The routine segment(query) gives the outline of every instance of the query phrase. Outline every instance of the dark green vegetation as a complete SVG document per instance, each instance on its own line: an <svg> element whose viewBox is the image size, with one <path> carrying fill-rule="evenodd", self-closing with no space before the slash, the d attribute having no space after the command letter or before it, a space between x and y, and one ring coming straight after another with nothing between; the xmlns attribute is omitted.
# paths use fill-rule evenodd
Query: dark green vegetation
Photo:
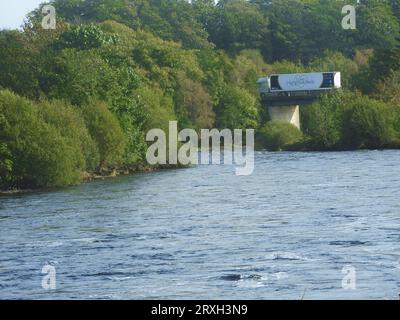
<svg viewBox="0 0 400 320"><path fill-rule="evenodd" d="M143 163L146 150L145 133L151 128L167 128L169 120L178 120L180 128L256 128L260 145L272 149L344 149L400 147L400 55L398 49L400 0L365 0L358 6L357 30L342 30L341 25L341 8L350 1L306 0L224 0L215 5L212 0L193 0L191 4L182 0L57 0L52 2L57 10L57 30L44 30L41 26L42 15L40 9L31 13L28 21L22 30L0 31L0 188L47 187L80 183L85 173ZM285 123L266 123L268 116L260 104L255 83L258 77L269 73L319 71L341 71L344 89L301 111L303 133Z"/></svg>

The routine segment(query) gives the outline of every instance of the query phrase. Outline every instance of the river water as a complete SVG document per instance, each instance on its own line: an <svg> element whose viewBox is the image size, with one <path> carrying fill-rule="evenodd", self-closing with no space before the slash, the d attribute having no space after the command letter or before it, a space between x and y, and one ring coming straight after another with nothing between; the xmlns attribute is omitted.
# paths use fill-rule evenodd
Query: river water
<svg viewBox="0 0 400 320"><path fill-rule="evenodd" d="M249 176L235 176L233 165L210 165L140 174L84 184L55 191L0 197L0 298L65 299L306 299L362 298L397 299L400 292L400 151L360 151L329 153L256 152L254 173ZM56 290L42 289L42 267L49 264L55 268Z"/></svg>

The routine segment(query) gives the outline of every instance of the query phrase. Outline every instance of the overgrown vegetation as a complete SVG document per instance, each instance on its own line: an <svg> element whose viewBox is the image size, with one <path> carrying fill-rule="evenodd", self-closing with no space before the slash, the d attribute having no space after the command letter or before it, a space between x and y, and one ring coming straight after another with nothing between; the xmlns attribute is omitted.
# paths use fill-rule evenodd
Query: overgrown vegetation
<svg viewBox="0 0 400 320"><path fill-rule="evenodd" d="M292 124L284 122L280 122L275 120L266 123L259 131L259 139L258 143L262 146L267 148L273 151L278 151L284 149L288 149L295 146L297 144L302 142L303 136L300 130Z"/></svg>
<svg viewBox="0 0 400 320"><path fill-rule="evenodd" d="M169 120L178 120L179 127L204 128L255 128L261 147L274 150L299 148L321 150L400 147L400 100L399 96L400 56L398 45L400 29L399 0L363 0L358 7L358 29L344 31L341 26L341 8L350 1L300 0L221 0L216 4L211 0L120 0L56 0L51 3L57 8L57 29L45 31L41 26L42 14L40 8L30 14L28 21L22 30L0 30L0 188L13 188L59 186L80 183L84 171L93 172L105 168L143 163L147 145L144 138L147 130L157 127L167 130ZM264 74L318 71L341 71L344 90L325 97L316 104L301 109L302 133L291 125L273 122L267 123L268 116L260 104L256 86L256 79Z"/></svg>

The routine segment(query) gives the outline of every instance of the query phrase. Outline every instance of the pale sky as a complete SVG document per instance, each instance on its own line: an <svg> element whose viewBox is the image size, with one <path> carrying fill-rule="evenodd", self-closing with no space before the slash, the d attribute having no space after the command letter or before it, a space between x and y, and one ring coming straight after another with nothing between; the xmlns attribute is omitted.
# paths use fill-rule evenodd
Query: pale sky
<svg viewBox="0 0 400 320"><path fill-rule="evenodd" d="M41 3L46 2L46 0L0 0L0 29L15 29L20 27L23 23L25 16L31 11L37 8Z"/></svg>

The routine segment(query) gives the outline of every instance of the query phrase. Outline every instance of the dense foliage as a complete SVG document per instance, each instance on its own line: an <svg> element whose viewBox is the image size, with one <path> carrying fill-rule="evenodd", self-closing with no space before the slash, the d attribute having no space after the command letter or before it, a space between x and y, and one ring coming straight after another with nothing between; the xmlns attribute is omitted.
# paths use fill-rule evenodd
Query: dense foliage
<svg viewBox="0 0 400 320"><path fill-rule="evenodd" d="M291 124L286 122L281 122L274 120L266 123L259 131L259 139L258 143L270 150L276 151L291 147L302 141L303 137L301 132L298 128Z"/></svg>
<svg viewBox="0 0 400 320"><path fill-rule="evenodd" d="M341 149L398 147L400 139L400 54L398 48L400 29L399 0L362 0L357 8L357 30L345 30L341 27L342 5L357 1L297 0L222 0L216 3L209 0L53 0L57 13L57 27L54 31L41 28L41 7L32 12L21 30L0 30L0 188L12 188L68 185L80 182L85 171L92 172L106 168L143 163L146 150L145 133L152 128L167 129L169 120L177 120L180 128L256 128L261 147L275 150L292 148L332 150ZM317 103L301 109L302 133L288 124L268 122L268 114L260 104L256 86L256 79L264 74L319 71L341 71L344 90L325 97Z"/></svg>

